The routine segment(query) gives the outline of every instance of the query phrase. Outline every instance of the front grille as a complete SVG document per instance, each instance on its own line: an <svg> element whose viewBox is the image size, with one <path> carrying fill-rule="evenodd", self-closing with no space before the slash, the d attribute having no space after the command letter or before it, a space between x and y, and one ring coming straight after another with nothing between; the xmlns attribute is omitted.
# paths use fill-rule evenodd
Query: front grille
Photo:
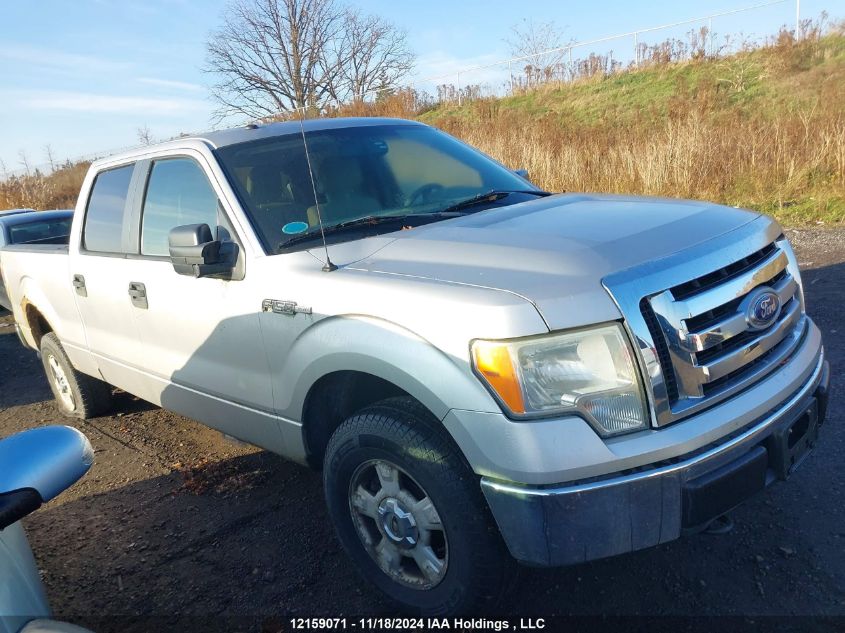
<svg viewBox="0 0 845 633"><path fill-rule="evenodd" d="M777 240L726 265L647 297L640 302L640 310L653 341L673 419L692 407L699 407L708 400L743 387L762 377L795 348L805 325L799 284L790 271L789 255ZM776 319L762 330L751 326L746 314L754 298L750 296L761 287L771 288L778 296L781 309Z"/></svg>

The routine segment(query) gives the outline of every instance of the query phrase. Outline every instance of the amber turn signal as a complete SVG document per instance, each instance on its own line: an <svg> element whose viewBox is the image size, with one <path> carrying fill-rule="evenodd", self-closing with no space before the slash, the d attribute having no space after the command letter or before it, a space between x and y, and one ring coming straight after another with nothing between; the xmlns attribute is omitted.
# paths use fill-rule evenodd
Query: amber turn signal
<svg viewBox="0 0 845 633"><path fill-rule="evenodd" d="M476 340L472 346L472 352L475 368L478 372L513 413L521 414L525 412L525 404L514 365L509 348L505 345L492 341Z"/></svg>

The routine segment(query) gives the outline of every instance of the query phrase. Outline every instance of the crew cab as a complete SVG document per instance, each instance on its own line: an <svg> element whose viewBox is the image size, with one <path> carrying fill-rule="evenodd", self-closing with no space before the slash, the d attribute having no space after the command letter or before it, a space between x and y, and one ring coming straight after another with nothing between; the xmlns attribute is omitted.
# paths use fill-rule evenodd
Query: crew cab
<svg viewBox="0 0 845 633"><path fill-rule="evenodd" d="M23 344L40 352L59 407L67 415L86 418L108 411L113 386L278 454L322 470L328 510L342 545L365 577L404 608L435 614L471 611L501 595L515 561L534 566L568 565L646 548L700 529L767 485L790 477L818 440L827 405L829 373L819 330L806 314L798 262L778 223L757 213L703 202L594 194L548 194L492 159L432 127L409 121L373 118L315 120L257 125L188 137L114 156L92 164L79 196L68 245L10 246L0 253L7 288Z"/></svg>

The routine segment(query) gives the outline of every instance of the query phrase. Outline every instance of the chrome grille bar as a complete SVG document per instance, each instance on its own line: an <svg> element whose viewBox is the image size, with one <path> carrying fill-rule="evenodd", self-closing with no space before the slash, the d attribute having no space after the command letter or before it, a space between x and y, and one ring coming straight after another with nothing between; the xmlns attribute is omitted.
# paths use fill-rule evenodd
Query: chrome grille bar
<svg viewBox="0 0 845 633"><path fill-rule="evenodd" d="M774 347L785 337L786 333L792 330L802 315L797 301L791 301L787 312L777 324L763 335L755 339L749 344L727 354L717 360L704 365L693 365L699 372L700 384L711 382L736 371L764 354Z"/></svg>
<svg viewBox="0 0 845 633"><path fill-rule="evenodd" d="M734 299L745 295L756 287L771 280L780 272L787 268L788 262L786 254L782 250L777 250L755 268L718 286L712 290L706 291L677 303L678 309L686 313L683 318L699 315L716 308Z"/></svg>
<svg viewBox="0 0 845 633"><path fill-rule="evenodd" d="M737 312L733 313L703 330L695 332L689 332L681 342L681 347L690 352L699 352L710 348L746 331L748 326L744 315ZM798 284L791 276L787 276L772 287L778 294L781 304L785 306L794 296L798 289Z"/></svg>

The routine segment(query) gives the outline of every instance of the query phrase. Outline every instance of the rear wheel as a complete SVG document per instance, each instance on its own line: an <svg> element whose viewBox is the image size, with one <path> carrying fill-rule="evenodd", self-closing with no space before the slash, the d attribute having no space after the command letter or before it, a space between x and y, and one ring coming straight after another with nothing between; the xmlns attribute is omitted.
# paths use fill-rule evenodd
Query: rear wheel
<svg viewBox="0 0 845 633"><path fill-rule="evenodd" d="M112 404L111 386L106 383L88 375L77 371L72 365L56 335L51 332L44 335L41 340L40 347L45 373L61 414L70 417L86 419L101 415L109 410Z"/></svg>
<svg viewBox="0 0 845 633"><path fill-rule="evenodd" d="M365 578L405 609L425 615L446 615L473 612L498 598L515 567L503 544L482 495L478 480L437 420L417 402L407 398L393 398L367 408L349 418L331 436L324 463L324 485L330 513L343 546Z"/></svg>

